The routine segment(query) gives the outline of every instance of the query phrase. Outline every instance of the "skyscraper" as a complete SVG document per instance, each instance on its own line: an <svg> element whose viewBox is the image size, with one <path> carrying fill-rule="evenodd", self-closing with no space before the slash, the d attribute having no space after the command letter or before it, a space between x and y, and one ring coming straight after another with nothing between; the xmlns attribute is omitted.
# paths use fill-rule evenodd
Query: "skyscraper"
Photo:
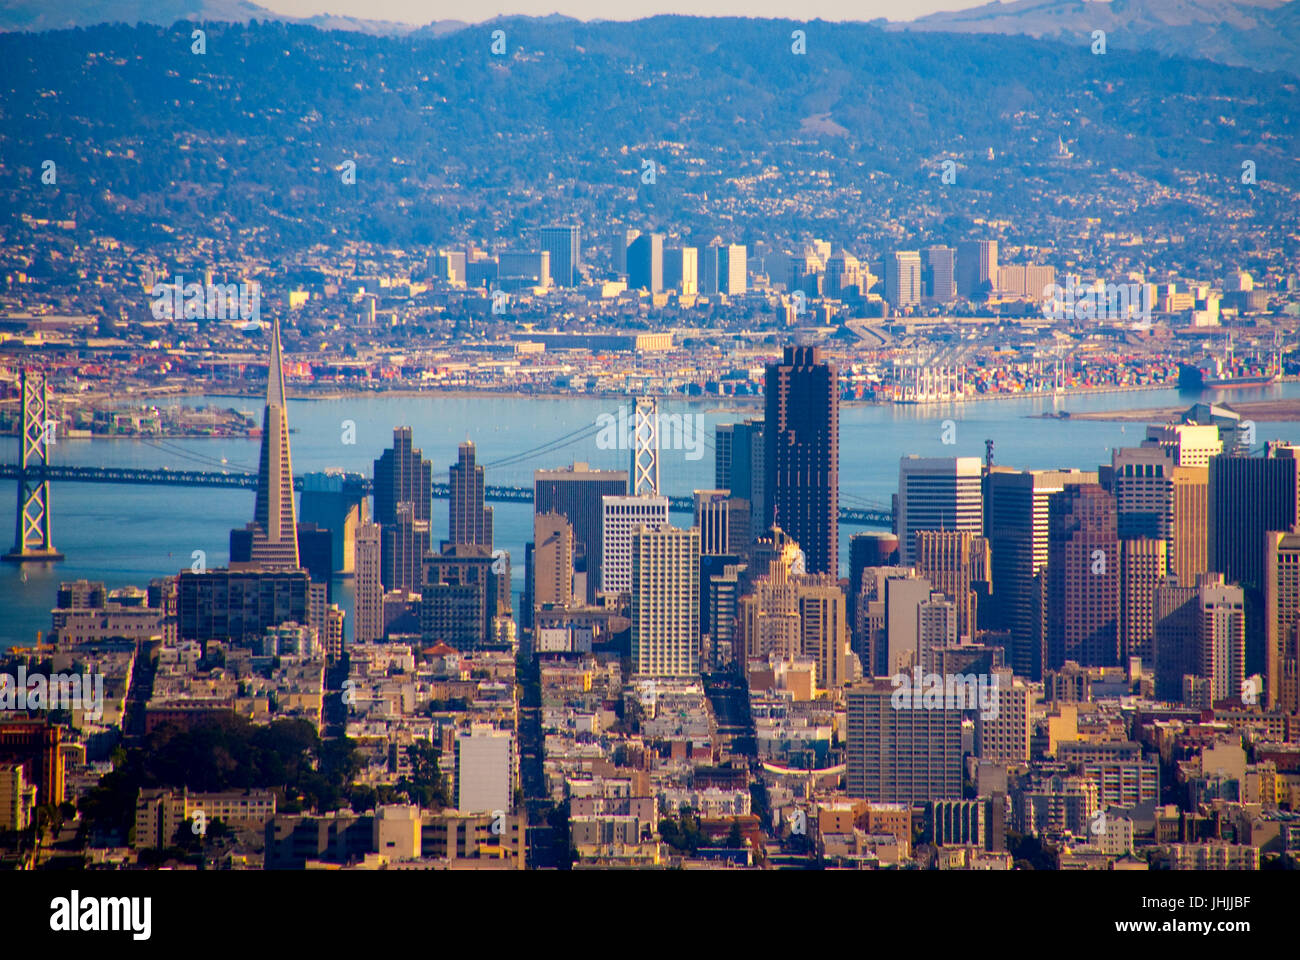
<svg viewBox="0 0 1300 960"><path fill-rule="evenodd" d="M1300 532L1269 532L1267 536L1266 603L1265 615L1266 641L1264 677L1267 687L1267 705L1274 709L1280 707L1288 712L1300 711L1300 692L1296 685L1297 673L1300 669Z"/></svg>
<svg viewBox="0 0 1300 960"><path fill-rule="evenodd" d="M412 428L399 426L393 430L393 446L374 461L374 521L382 525L392 524L396 521L398 503L410 503L413 520L431 521L432 473L432 461L423 459L421 449L412 447Z"/></svg>
<svg viewBox="0 0 1300 960"><path fill-rule="evenodd" d="M766 524L766 466L764 421L750 417L741 423L717 425L715 435L715 488L730 490L733 497L748 501L751 508L751 530L755 535L763 530Z"/></svg>
<svg viewBox="0 0 1300 960"><path fill-rule="evenodd" d="M603 500L604 496L626 496L628 492L628 472L624 470L592 470L586 462L575 462L571 467L555 470L537 470L534 475L534 509L537 514L553 512L563 515L573 527L575 567L586 573L586 594L583 600L591 602L601 589L604 515Z"/></svg>
<svg viewBox="0 0 1300 960"><path fill-rule="evenodd" d="M397 505L394 522L381 525L381 577L385 590L418 591L423 583L423 560L432 548L430 521L417 519L414 503L403 501Z"/></svg>
<svg viewBox="0 0 1300 960"><path fill-rule="evenodd" d="M268 387L264 417L249 562L267 569L296 569L299 565L296 517L279 324L278 319L271 326L271 349L268 367Z"/></svg>
<svg viewBox="0 0 1300 960"><path fill-rule="evenodd" d="M1049 497L1049 520L1047 582L1047 668L1059 669L1067 659L1085 666L1116 666L1120 664L1118 628L1121 566L1114 497L1098 484L1072 484Z"/></svg>
<svg viewBox="0 0 1300 960"><path fill-rule="evenodd" d="M737 551L730 550L730 505L729 490L695 490L694 495L694 526L699 530L701 537L701 554L705 556L727 555Z"/></svg>
<svg viewBox="0 0 1300 960"><path fill-rule="evenodd" d="M984 530L990 544L992 579L991 599L997 626L1012 633L1008 658L1017 674L1033 681L1042 678L1043 629L1042 586L1038 578L1048 559L1048 497L1071 484L1098 482L1097 472L1035 470L1023 471L993 466L984 479Z"/></svg>
<svg viewBox="0 0 1300 960"><path fill-rule="evenodd" d="M700 623L699 618L699 533L696 529L684 530L673 527L665 523L656 526L638 525L631 531L631 657L635 675L647 676L691 677L699 674Z"/></svg>
<svg viewBox="0 0 1300 960"><path fill-rule="evenodd" d="M935 303L948 303L956 299L955 260L955 250L949 246L936 245L924 248L921 252L924 298Z"/></svg>
<svg viewBox="0 0 1300 960"><path fill-rule="evenodd" d="M540 249L549 253L550 267L550 274L555 284L561 287L572 287L577 285L581 260L580 228L576 225L566 224L540 228Z"/></svg>
<svg viewBox="0 0 1300 960"><path fill-rule="evenodd" d="M600 591L612 595L630 592L632 588L633 530L641 524L653 528L668 524L668 498L663 496L607 496L602 498L603 513L602 549Z"/></svg>
<svg viewBox="0 0 1300 960"><path fill-rule="evenodd" d="M930 581L934 588L948 597L955 605L957 620L956 632L958 636L973 639L976 633L977 606L975 593L972 584L976 579L976 567L986 568L989 545L985 538L969 531L921 531L916 532L916 563L919 573Z"/></svg>
<svg viewBox="0 0 1300 960"><path fill-rule="evenodd" d="M875 679L853 685L846 691L847 709L846 787L849 796L881 802L915 803L962 798L962 711L951 706L925 707L918 702L897 710L891 702L895 689L889 680Z"/></svg>
<svg viewBox="0 0 1300 960"><path fill-rule="evenodd" d="M382 534L380 525L367 521L358 525L355 541L355 622L353 641L359 643L365 643L383 639L383 600L384 590L382 580L381 557Z"/></svg>
<svg viewBox="0 0 1300 960"><path fill-rule="evenodd" d="M922 458L914 454L900 459L897 525L901 565L911 566L916 564L916 533L921 530L966 531L979 536L983 529L981 490L982 465L979 457Z"/></svg>
<svg viewBox="0 0 1300 960"><path fill-rule="evenodd" d="M1144 668L1155 669L1154 618L1154 597L1156 588L1164 581L1167 571L1165 542L1158 539L1140 537L1120 540L1121 571L1120 580L1120 612L1119 621L1121 664L1133 657L1140 658Z"/></svg>
<svg viewBox="0 0 1300 960"><path fill-rule="evenodd" d="M998 281L998 241L963 241L957 246L956 261L956 280L957 294L962 297L975 298L983 292L988 292L996 288Z"/></svg>
<svg viewBox="0 0 1300 960"><path fill-rule="evenodd" d="M484 506L485 486L484 468L476 463L475 445L467 440L459 445L458 462L449 468L449 542L455 544L474 544L484 546L491 550L493 546L493 509Z"/></svg>
<svg viewBox="0 0 1300 960"><path fill-rule="evenodd" d="M1268 656L1264 610L1267 558L1265 534L1274 531L1296 531L1298 512L1297 486L1300 482L1300 447L1269 443L1265 457L1218 455L1209 460L1209 494L1208 569L1223 574L1226 582L1238 584L1244 589L1247 621L1247 674L1266 673Z"/></svg>
<svg viewBox="0 0 1300 960"><path fill-rule="evenodd" d="M745 294L747 290L747 246L740 244L730 244L717 247L717 293L729 296L736 296Z"/></svg>
<svg viewBox="0 0 1300 960"><path fill-rule="evenodd" d="M664 251L663 247L664 235L657 233L640 235L629 244L627 254L628 289L639 289L657 293L663 290Z"/></svg>
<svg viewBox="0 0 1300 960"><path fill-rule="evenodd" d="M693 296L699 293L699 265L698 248L689 246L665 250L664 257L663 283L665 288L675 290L686 296Z"/></svg>
<svg viewBox="0 0 1300 960"><path fill-rule="evenodd" d="M885 268L885 295L890 304L899 309L920 305L923 293L921 265L921 257L919 251L896 251L886 257Z"/></svg>
<svg viewBox="0 0 1300 960"><path fill-rule="evenodd" d="M1197 576L1208 569L1207 547L1208 543L1208 466L1178 466L1173 467L1173 526L1169 549L1168 564L1169 570L1181 583L1190 584L1195 582Z"/></svg>
<svg viewBox="0 0 1300 960"><path fill-rule="evenodd" d="M823 361L818 347L786 346L782 363L771 364L766 368L765 465L765 527L779 525L799 543L805 554L807 572L838 574L839 394L835 365ZM736 461L733 442L733 474Z"/></svg>
<svg viewBox="0 0 1300 960"><path fill-rule="evenodd" d="M574 536L572 527L562 514L549 512L534 515L534 532L532 570L533 579L532 602L539 607L545 605L568 606L573 600L573 554Z"/></svg>

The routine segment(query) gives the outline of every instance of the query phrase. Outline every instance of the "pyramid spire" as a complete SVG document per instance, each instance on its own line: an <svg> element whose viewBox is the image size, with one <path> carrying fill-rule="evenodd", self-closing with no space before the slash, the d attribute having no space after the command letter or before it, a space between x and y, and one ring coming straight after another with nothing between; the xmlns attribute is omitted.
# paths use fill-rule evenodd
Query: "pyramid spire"
<svg viewBox="0 0 1300 960"><path fill-rule="evenodd" d="M271 327L271 352L268 364L267 402L264 413L252 542L250 561L265 567L299 568L296 518L279 323L277 318Z"/></svg>

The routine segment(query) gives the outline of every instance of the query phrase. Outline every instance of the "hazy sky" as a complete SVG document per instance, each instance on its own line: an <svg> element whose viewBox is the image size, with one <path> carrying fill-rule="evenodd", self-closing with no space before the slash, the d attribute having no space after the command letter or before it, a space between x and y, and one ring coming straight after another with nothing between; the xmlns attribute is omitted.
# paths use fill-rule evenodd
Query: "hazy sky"
<svg viewBox="0 0 1300 960"><path fill-rule="evenodd" d="M807 0L623 0L614 4L606 0L492 0L457 3L450 0L253 0L266 8L290 16L309 16L326 13L423 25L431 21L448 19L478 22L502 15L542 16L557 13L582 19L630 20L660 14L684 14L710 16L745 16L816 20L870 20L882 17L892 20L908 20L941 10L956 10L982 5L986 0Z"/></svg>

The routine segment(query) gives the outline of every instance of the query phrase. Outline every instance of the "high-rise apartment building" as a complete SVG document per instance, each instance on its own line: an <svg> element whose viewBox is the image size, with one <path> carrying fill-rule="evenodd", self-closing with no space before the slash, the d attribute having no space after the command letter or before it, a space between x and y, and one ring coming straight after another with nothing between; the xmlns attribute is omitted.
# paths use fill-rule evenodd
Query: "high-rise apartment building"
<svg viewBox="0 0 1300 960"><path fill-rule="evenodd" d="M807 572L838 574L839 392L835 366L823 360L818 347L787 346L781 363L768 365L766 372L765 459L765 528L778 524L799 543L805 554ZM733 447L733 474L736 467Z"/></svg>
<svg viewBox="0 0 1300 960"><path fill-rule="evenodd" d="M602 499L603 507L602 555L600 592L613 595L628 593L632 590L633 529L642 525L655 529L668 523L668 498L661 496L607 496Z"/></svg>
<svg viewBox="0 0 1300 960"><path fill-rule="evenodd" d="M493 546L493 509L484 505L485 491L484 467L476 464L475 445L467 441L460 444L458 450L458 462L449 468L449 542L455 544L472 544L484 546L491 550Z"/></svg>
<svg viewBox="0 0 1300 960"><path fill-rule="evenodd" d="M873 679L847 688L847 795L882 802L915 803L962 798L962 752L961 735L962 711L946 705L930 709L916 703L897 710L891 702L895 688L889 680Z"/></svg>
<svg viewBox="0 0 1300 960"><path fill-rule="evenodd" d="M551 512L561 514L573 527L575 570L585 571L586 589L585 602L593 602L602 585L603 532L604 516L603 498L607 496L626 496L628 492L628 470L592 470L586 462L575 462L571 467L555 470L539 470L534 473L534 511L539 514Z"/></svg>
<svg viewBox="0 0 1300 960"><path fill-rule="evenodd" d="M508 730L498 729L489 724L474 723L469 732L459 733L455 739L455 808L462 813L479 813L510 812L513 808L517 760L513 733Z"/></svg>
<svg viewBox="0 0 1300 960"><path fill-rule="evenodd" d="M924 458L912 455L900 459L897 526L901 565L912 566L916 564L916 535L918 531L966 531L978 536L983 530L981 489L982 483L982 464L978 457Z"/></svg>
<svg viewBox="0 0 1300 960"><path fill-rule="evenodd" d="M637 524L631 532L631 657L635 674L645 676L689 677L698 675L700 634L699 610L700 588L700 540L698 531L674 528L665 522L657 525Z"/></svg>
<svg viewBox="0 0 1300 960"><path fill-rule="evenodd" d="M1119 666L1119 583L1121 564L1114 497L1098 484L1072 484L1049 497L1047 585L1047 668L1058 669L1069 659L1085 666Z"/></svg>
<svg viewBox="0 0 1300 960"><path fill-rule="evenodd" d="M1033 725L1032 713L1033 693L1031 688L1013 675L1012 670L995 670L998 687L996 710L980 710L975 713L975 754L979 759L995 763L1022 764L1030 761L1030 744Z"/></svg>
<svg viewBox="0 0 1300 960"><path fill-rule="evenodd" d="M576 286L580 278L581 253L580 228L576 225L566 224L540 228L540 248L549 254L550 275L557 286L564 287Z"/></svg>

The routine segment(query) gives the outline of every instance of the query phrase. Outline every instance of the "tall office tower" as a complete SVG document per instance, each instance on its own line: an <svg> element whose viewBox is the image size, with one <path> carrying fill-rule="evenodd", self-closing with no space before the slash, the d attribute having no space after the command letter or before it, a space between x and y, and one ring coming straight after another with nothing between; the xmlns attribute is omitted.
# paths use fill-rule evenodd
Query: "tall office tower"
<svg viewBox="0 0 1300 960"><path fill-rule="evenodd" d="M1033 724L1031 710L1033 691L1029 686L1013 676L1012 671L1005 669L996 671L998 686L998 710L978 711L975 716L975 754L979 759L997 763L1018 764L1030 761L1030 743Z"/></svg>
<svg viewBox="0 0 1300 960"><path fill-rule="evenodd" d="M1209 682L1212 702L1239 699L1242 695L1242 683L1246 677L1245 664L1246 649L1244 596L1241 587L1225 584L1221 574L1204 573L1198 576L1197 589L1199 605L1199 674ZM1292 713L1299 708L1294 698L1282 708ZM1292 579L1292 589L1300 585L1300 581ZM1296 657L1294 642L1291 656Z"/></svg>
<svg viewBox="0 0 1300 960"><path fill-rule="evenodd" d="M580 228L576 225L565 224L540 228L540 248L549 254L551 276L558 287L573 287L578 284L581 261Z"/></svg>
<svg viewBox="0 0 1300 960"><path fill-rule="evenodd" d="M912 566L916 564L916 533L923 530L965 531L979 536L983 531L981 489L982 483L982 463L978 457L922 458L914 454L900 459L897 524L901 565Z"/></svg>
<svg viewBox="0 0 1300 960"><path fill-rule="evenodd" d="M1300 533L1270 531L1266 536L1267 567L1265 597L1266 651L1264 677L1267 689L1267 702L1270 709L1281 708L1287 712L1300 711L1300 692L1296 688L1296 678L1300 665Z"/></svg>
<svg viewBox="0 0 1300 960"><path fill-rule="evenodd" d="M385 591L399 590L406 591L418 591L423 583L422 563L431 546L430 522L416 519L415 505L408 502L398 503L394 522L381 525L381 577Z"/></svg>
<svg viewBox="0 0 1300 960"><path fill-rule="evenodd" d="M1267 562L1265 536L1270 531L1295 531L1299 519L1297 489L1300 479L1300 447L1270 443L1264 457L1218 455L1210 460L1208 495L1209 506L1208 569L1223 574L1226 582L1240 585L1245 592L1247 627L1247 675L1266 672L1270 654L1265 640L1266 628L1264 612Z"/></svg>
<svg viewBox="0 0 1300 960"><path fill-rule="evenodd" d="M1178 424L1148 425L1146 439L1142 444L1157 446L1167 451L1177 467L1208 467L1210 458L1223 452L1223 446L1218 427L1214 425Z"/></svg>
<svg viewBox="0 0 1300 960"><path fill-rule="evenodd" d="M743 649L738 651L735 640L741 577L746 566L734 557L720 557L702 560L701 569L701 633L709 635L714 667L724 666L743 656Z"/></svg>
<svg viewBox="0 0 1300 960"><path fill-rule="evenodd" d="M690 677L698 675L700 634L699 595L700 540L698 531L674 528L665 522L656 526L639 524L632 530L631 555L631 657L635 674L642 676Z"/></svg>
<svg viewBox="0 0 1300 960"><path fill-rule="evenodd" d="M554 605L560 607L568 607L574 600L572 587L573 573L574 534L572 525L559 513L535 514L533 524L532 601L535 606Z"/></svg>
<svg viewBox="0 0 1300 960"><path fill-rule="evenodd" d="M1207 571L1208 519L1208 466L1174 466L1173 471L1173 526L1169 547L1168 564L1170 573L1177 577L1180 583L1192 584L1198 575Z"/></svg>
<svg viewBox="0 0 1300 960"><path fill-rule="evenodd" d="M1166 578L1166 543L1162 540L1144 537L1120 539L1121 574L1120 579L1120 615L1119 620L1121 663L1127 663L1131 657L1140 657L1144 668L1154 668L1156 659L1154 637L1154 597L1156 589Z"/></svg>
<svg viewBox="0 0 1300 960"><path fill-rule="evenodd" d="M905 708L895 709L891 702L895 688L889 680L874 679L847 688L847 795L880 802L913 803L962 798L962 711L945 705L935 709L913 701Z"/></svg>
<svg viewBox="0 0 1300 960"><path fill-rule="evenodd" d="M663 291L664 250L663 246L664 236L658 233L641 234L628 245L627 254L628 289L639 289L657 293Z"/></svg>
<svg viewBox="0 0 1300 960"><path fill-rule="evenodd" d="M802 653L801 623L796 591L792 581L793 551L784 551L765 563L754 573L747 590L737 601L736 630L737 654L748 660L765 659L773 655L787 661Z"/></svg>
<svg viewBox="0 0 1300 960"><path fill-rule="evenodd" d="M804 549L807 573L838 573L839 390L835 365L824 361L818 347L786 346L783 362L766 366L765 467L765 527L779 525ZM736 460L733 441L733 475Z"/></svg>
<svg viewBox="0 0 1300 960"><path fill-rule="evenodd" d="M884 604L885 652L884 675L892 676L923 664L923 655L919 630L920 620L918 612L921 605L930 601L933 593L932 584L925 578L908 575L885 578L884 587Z"/></svg>
<svg viewBox="0 0 1300 960"><path fill-rule="evenodd" d="M835 577L828 573L795 577L795 592L799 613L802 656L813 658L817 665L816 683L820 689L838 689L849 681L849 632L845 596Z"/></svg>
<svg viewBox="0 0 1300 960"><path fill-rule="evenodd" d="M355 541L355 582L355 623L353 640L357 643L365 643L383 639L383 599L384 591L381 562L382 554L382 528L377 524L367 521L358 526Z"/></svg>
<svg viewBox="0 0 1300 960"><path fill-rule="evenodd" d="M736 424L718 424L715 433L715 488L731 490L732 497L749 501L751 510L751 530L754 536L766 528L766 470L764 424L761 419L752 418Z"/></svg>
<svg viewBox="0 0 1300 960"><path fill-rule="evenodd" d="M899 309L920 305L923 292L920 252L916 251L896 251L885 258L885 297L891 305Z"/></svg>
<svg viewBox="0 0 1300 960"><path fill-rule="evenodd" d="M742 244L730 244L719 246L717 254L717 293L729 296L738 296L747 293L747 246Z"/></svg>
<svg viewBox="0 0 1300 960"><path fill-rule="evenodd" d="M272 325L268 378L267 399L264 412L254 519L247 529L251 535L249 562L265 569L295 569L299 567L297 528L279 323L277 319Z"/></svg>
<svg viewBox="0 0 1300 960"><path fill-rule="evenodd" d="M842 298L846 295L862 296L865 292L861 288L862 265L859 259L845 249L841 248L828 259L826 266L826 294L831 297Z"/></svg>
<svg viewBox="0 0 1300 960"><path fill-rule="evenodd" d="M1047 646L1045 668L1058 670L1069 659L1083 666L1119 666L1119 635L1118 628L1121 564L1114 497L1098 484L1073 484L1049 497L1049 523L1047 577Z"/></svg>
<svg viewBox="0 0 1300 960"><path fill-rule="evenodd" d="M1173 537L1173 512L1174 500L1172 460L1165 451L1157 447L1115 448L1112 452L1110 488L1116 500L1118 536L1122 539L1151 538L1170 543Z"/></svg>
<svg viewBox="0 0 1300 960"><path fill-rule="evenodd" d="M915 554L918 572L953 602L957 617L957 636L973 639L976 633L977 603L973 582L984 578L976 575L978 566L982 571L987 569L988 542L984 537L964 531L917 530Z"/></svg>
<svg viewBox="0 0 1300 960"><path fill-rule="evenodd" d="M490 813L513 810L517 761L513 732L496 728L488 723L472 723L470 731L457 734L455 738L455 808L461 813Z"/></svg>
<svg viewBox="0 0 1300 960"><path fill-rule="evenodd" d="M374 461L374 522L384 526L396 522L398 504L404 502L412 504L412 519L419 521L431 521L432 474L433 462L423 459L421 449L412 447L412 428L398 427L393 430L393 446Z"/></svg>
<svg viewBox="0 0 1300 960"><path fill-rule="evenodd" d="M661 496L606 496L602 498L603 510L602 553L600 572L600 592L612 595L628 593L632 590L633 532L635 527L643 525L653 528L668 524L668 498Z"/></svg>
<svg viewBox="0 0 1300 960"><path fill-rule="evenodd" d="M1042 680L1042 653L1045 640L1039 575L1048 561L1048 501L1050 496L1072 484L1098 482L1097 472L1035 470L1023 471L994 466L984 479L985 535L990 543L992 579L991 600L996 613L992 622L1011 633L1011 646L1008 657L1016 673L1030 680Z"/></svg>
<svg viewBox="0 0 1300 960"><path fill-rule="evenodd" d="M498 254L498 279L503 289L516 289L535 286L548 287L551 283L551 258L548 251L505 250Z"/></svg>
<svg viewBox="0 0 1300 960"><path fill-rule="evenodd" d="M927 673L934 673L936 664L936 651L956 646L958 640L956 607L942 592L932 591L928 599L918 604L916 629L918 656L918 662Z"/></svg>
<svg viewBox="0 0 1300 960"><path fill-rule="evenodd" d="M628 492L628 472L624 470L592 470L586 462L575 462L571 467L554 470L537 470L534 475L534 508L536 513L556 512L564 516L573 527L575 568L585 572L586 592L582 600L592 602L601 588L604 514L603 501L604 496L626 496Z"/></svg>
<svg viewBox="0 0 1300 960"><path fill-rule="evenodd" d="M924 293L924 299L939 304L955 301L957 293L955 271L955 250L951 247L939 245L925 247L921 252Z"/></svg>
<svg viewBox="0 0 1300 960"><path fill-rule="evenodd" d="M641 235L639 230L620 228L613 233L611 244L611 260L613 273L617 276L626 276L628 271L628 260L627 256L629 246Z"/></svg>
<svg viewBox="0 0 1300 960"><path fill-rule="evenodd" d="M995 288L998 281L998 241L964 241L958 244L956 255L956 286L958 296L970 298Z"/></svg>
<svg viewBox="0 0 1300 960"><path fill-rule="evenodd" d="M898 546L897 537L892 534L872 532L855 534L850 537L849 562L849 585L847 593L847 610L853 642L853 649L860 654L864 647L864 637L860 635L865 623L859 615L859 607L863 594L863 573L868 568L888 566Z"/></svg>
<svg viewBox="0 0 1300 960"><path fill-rule="evenodd" d="M1196 585L1181 585L1167 580L1156 588L1153 599L1153 644L1155 651L1155 695L1157 699L1172 702L1183 700L1183 678L1188 675L1199 676L1201 619L1199 601L1200 587ZM1201 574L1200 578L1211 577L1222 579L1219 574Z"/></svg>
<svg viewBox="0 0 1300 960"><path fill-rule="evenodd" d="M475 445L467 440L459 445L458 462L449 468L450 501L449 508L449 542L457 544L474 544L485 546L490 550L493 546L493 509L484 506L485 488L484 468L476 463Z"/></svg>
<svg viewBox="0 0 1300 960"><path fill-rule="evenodd" d="M666 289L675 290L684 296L692 296L700 293L699 276L699 262L698 249L694 247L667 248L664 253L663 284Z"/></svg>
<svg viewBox="0 0 1300 960"><path fill-rule="evenodd" d="M732 510L729 491L725 490L694 490L694 526L699 530L701 538L701 555L706 556L724 555L738 552L729 548L731 539L730 531Z"/></svg>

